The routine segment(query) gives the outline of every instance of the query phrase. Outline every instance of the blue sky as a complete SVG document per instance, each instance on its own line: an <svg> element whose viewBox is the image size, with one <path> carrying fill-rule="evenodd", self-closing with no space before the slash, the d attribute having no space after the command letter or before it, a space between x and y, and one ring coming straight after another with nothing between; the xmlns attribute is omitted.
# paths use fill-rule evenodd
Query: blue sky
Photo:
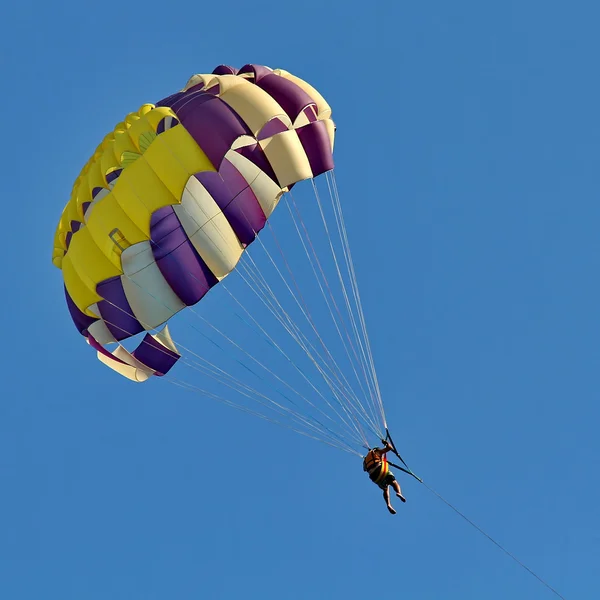
<svg viewBox="0 0 600 600"><path fill-rule="evenodd" d="M569 599L600 596L600 440L598 433L600 210L598 190L599 107L597 3L520 0L494 4L468 1L301 4L233 1L225 4L14 3L4 11L0 50L5 142L0 148L5 182L5 272L2 289L4 383L0 411L0 595L10 600L275 599L365 598L375 593L417 599L543 599L553 595L418 483L401 478L408 502L391 518L356 458L160 382L131 386L102 367L71 324L63 297L60 272L51 265L52 236L76 175L99 141L125 114L181 88L190 76L224 63L240 66L249 62L284 68L312 82L330 102L337 127L336 170L388 421L397 444L417 474Z"/></svg>

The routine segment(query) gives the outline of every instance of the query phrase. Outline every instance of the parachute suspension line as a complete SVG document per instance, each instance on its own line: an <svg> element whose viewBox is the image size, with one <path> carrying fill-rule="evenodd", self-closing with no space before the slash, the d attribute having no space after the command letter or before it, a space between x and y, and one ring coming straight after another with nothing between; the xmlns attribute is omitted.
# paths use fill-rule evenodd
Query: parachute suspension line
<svg viewBox="0 0 600 600"><path fill-rule="evenodd" d="M385 427L387 427L384 408L370 342L367 331L363 308L358 287L358 282L355 271L349 242L340 199L334 172L331 172L331 180L327 178L328 184L331 182L334 194L329 194L335 211L337 207L336 217L336 221L339 225L344 243L345 255L348 269L353 285L353 292L356 297L359 316L363 331L367 353L369 358L382 416Z"/></svg>
<svg viewBox="0 0 600 600"><path fill-rule="evenodd" d="M362 428L360 432L362 439L363 437L363 445L368 448L368 444L366 438L362 432ZM333 360L333 358L327 349L324 345L322 340L319 335L318 332L317 333L315 329L315 332L319 338L325 349L328 355L330 356L331 360ZM167 147L168 151L172 154L172 152L169 146L161 139L162 140L158 140ZM257 233L258 232L254 231L255 236L259 241L261 244L262 246L262 240L260 240L261 239L257 237ZM181 162L178 156L174 155L172 156L179 162ZM334 375L339 382L339 374L338 374L334 372ZM250 224L249 220L245 214L244 215L245 218L249 225ZM312 323L312 319L308 321L310 322L310 323L314 330L314 324ZM333 391L333 388L332 391L334 394L334 398L335 396L339 403L339 399L337 396ZM327 382L330 388L331 388L331 382L326 379ZM325 378L325 374L320 370L321 373L324 378ZM298 329L296 326L296 329L302 336L301 331L300 333ZM270 223L267 222L269 226L270 228ZM220 252L220 248L217 247L217 248ZM249 254L246 251L245 255ZM141 198L142 203L143 202L143 198ZM293 273L292 276L293 278ZM289 290L289 285L288 288ZM346 383L347 385L347 380ZM361 407L362 409L362 404Z"/></svg>
<svg viewBox="0 0 600 600"><path fill-rule="evenodd" d="M255 287L251 285L242 273L243 265L237 271L241 278L271 312L282 326L304 351L315 367L324 379L341 408L351 421L351 426L346 420L317 388L309 381L311 386L337 416L344 425L349 428L352 426L359 437L359 445L368 447L368 442L362 433L357 427L347 409L340 400L336 391L337 385L325 372L320 364L312 355L306 345L313 347L307 340L306 343L301 339L306 337L300 332L291 318L281 306L274 293L266 283L262 284L269 289L269 294L261 289L261 283L256 280L256 275L249 270L245 271L249 278L253 278L254 274ZM284 321L283 316L279 315L269 300L268 294L278 306L287 320L288 324Z"/></svg>
<svg viewBox="0 0 600 600"><path fill-rule="evenodd" d="M309 404L314 407L314 405L309 400L276 374L212 324L190 307L189 311L196 316L238 349L264 369L271 375ZM309 427L309 422L307 419L311 420L318 424L321 429L338 438L341 437L313 416L305 417L295 412L296 419L300 419ZM263 378L258 375L244 363L235 359L240 365L262 381L268 384ZM192 327L227 355L226 351L208 336L193 326ZM295 406L298 406L287 395L283 394L280 390L273 388L289 402ZM362 442L351 434L351 438L353 438L355 443L362 444ZM207 360L194 353L189 349L186 350L202 360ZM230 377L226 372L213 365L212 366ZM242 386L245 385L238 380L236 384ZM320 411L325 416L331 420L330 416ZM255 389L253 393L258 393ZM274 400L269 399L272 403Z"/></svg>
<svg viewBox="0 0 600 600"><path fill-rule="evenodd" d="M285 352L273 339L258 322L230 291L225 284L221 284L223 288L228 294L253 322L258 328L260 333L266 340L268 344L275 349L286 359L317 394L326 402L328 402L321 392L312 382L301 368ZM332 420L330 416L321 409L303 396L301 397L313 408L325 416L327 419ZM251 327L245 320L236 313L236 315L249 327ZM293 332L289 333L293 338ZM340 420L344 420L339 414Z"/></svg>
<svg viewBox="0 0 600 600"><path fill-rule="evenodd" d="M225 334L221 331L215 326L203 317L197 314L194 309L190 308L190 311L195 314L200 319L215 331L222 336L236 348L247 356L268 372L270 374L293 391L296 392L291 386L262 363L256 358L249 353L232 339Z"/></svg>
<svg viewBox="0 0 600 600"><path fill-rule="evenodd" d="M312 319L309 314L307 315L293 293L290 287L282 276L280 271L277 267L272 258L268 253L269 252L265 248L270 260L273 264L286 285L291 294L298 305L301 309L318 338L330 360L333 364L337 371L333 368L332 368L324 361L326 367L330 368L332 370L332 374L339 384L339 387L336 383L331 377L328 377L324 370L320 368L317 362L313 360L314 363L330 388L335 398L340 405L344 410L349 417L355 430L356 430L362 442L357 442L361 445L368 448L368 443L361 426L360 427L360 423L353 414L348 412L341 401L338 392L342 394L348 401L348 387L350 387L342 372L340 370L332 356L315 327L314 323ZM134 195L139 199L141 203L149 209L144 200L144 198L137 193L138 191L134 185L129 182L129 186ZM286 266L291 275L295 285L298 290L297 283L286 259L276 238L274 233L272 232L275 239L279 247L285 262L286 262ZM213 371L211 374L213 378L217 378L217 374L221 376L218 380L222 383L227 380L222 375L230 375L221 370L220 374ZM157 298L146 289L142 287L139 283L134 281L134 282L137 286L156 300L166 306L166 305ZM253 374L258 377L256 374L243 363L238 360L237 362L243 367ZM299 330L297 326L290 319L290 323L302 337L305 337ZM236 344L236 347L242 351L248 356L253 359L255 359L251 355L243 350L240 346ZM255 236L259 241L264 249L264 245L261 240L257 236L257 232L255 231ZM145 329L150 330L154 328L144 325ZM348 402L348 405L354 409L352 402ZM222 252L220 248L215 244L216 249L220 252ZM168 309L172 312L178 312L172 310L172 308L167 306ZM184 361L185 366L191 366L191 365ZM242 385L241 382L237 381L237 385ZM302 297L302 301L305 307L306 305ZM207 337L213 344L215 342ZM342 382L342 378L346 385L346 387ZM156 244L157 242L155 240L151 240ZM267 369L266 369L269 373L274 374ZM127 278L131 281L133 281L130 277ZM227 341L232 341L229 337ZM269 226L270 228L270 223L266 222ZM115 307L121 310L123 310L119 307ZM134 318L134 315L128 315ZM202 366L200 367L206 369L206 367ZM157 244L160 248L160 243ZM196 277L190 273L194 278ZM202 332L200 333L206 337ZM279 390L276 391L281 394ZM232 375L231 378L235 379ZM249 255L246 252L245 255ZM354 438L353 434L351 437ZM217 329L216 331L220 333ZM236 390L239 392L239 389ZM218 344L216 344L218 348ZM264 369L264 365L262 365ZM282 394L282 396L286 396Z"/></svg>
<svg viewBox="0 0 600 600"><path fill-rule="evenodd" d="M256 358L249 353L232 339L203 317L190 308L190 311L215 331L222 336L237 349L247 356L276 379L308 403L311 404L310 401L298 392L284 380ZM328 431L333 435L337 435L324 425L317 421L320 426ZM298 406L286 396L280 392L278 392L282 395L290 402L296 406ZM242 365L258 377L252 370L242 363ZM315 417L308 417L312 419L316 421Z"/></svg>
<svg viewBox="0 0 600 600"><path fill-rule="evenodd" d="M325 218L324 211L315 182L313 182L313 188L322 222L328 239L329 245L346 305L355 338L360 349L361 361L361 365L365 371L365 376L369 389L374 407L381 412L381 408L377 394L377 390L373 376L370 363L366 355L365 350L366 342L362 341L360 332L356 323L355 309L358 315L359 310L358 305L354 310L353 308L339 264L339 263L327 222ZM340 230L338 215L334 208L334 213L343 254L347 256L346 245ZM348 274L351 286L352 284L352 279L349 269ZM382 422L385 427L385 417L381 415ZM327 179L328 186L331 194L331 189L329 186L329 180ZM352 293L356 303L356 294Z"/></svg>
<svg viewBox="0 0 600 600"><path fill-rule="evenodd" d="M360 424L355 415L349 412L347 408L341 400L339 394L344 396L349 407L354 407L349 397L352 393L347 390L350 386L336 363L306 310L295 295L289 284L260 238L258 238L259 242L279 276L306 319L328 355L332 364L327 364L302 333L284 309L274 293L264 279L260 272L255 273L261 281L262 285L268 292L270 297L286 317L291 328L295 330L297 335L295 339L300 344L324 379L329 387L334 397L342 409L346 412L360 432L364 446L368 448L368 442ZM312 356L307 347L308 345L324 364L320 365L316 359ZM327 375L324 368L328 368L337 382ZM248 252L249 260L256 266ZM300 342L303 337L304 343ZM289 272L289 266L286 262ZM275 240L275 236L272 231Z"/></svg>
<svg viewBox="0 0 600 600"><path fill-rule="evenodd" d="M209 364L229 378L237 385L246 390L246 392L236 388L218 377L203 365L190 360L183 356L183 362L186 366L209 376L244 396L283 416L290 415L302 425L314 430L325 437L313 436L272 419L261 413L246 408L231 401L225 401L230 405L241 409L288 428L319 441L352 453L356 453L339 435L323 426L329 433L324 431L308 421L306 417L282 405L251 387L237 380L202 357L194 353L178 342L178 346ZM127 315L133 317L131 313L107 300L106 302ZM130 335L131 333L118 325L106 320L105 322ZM214 399L219 397L207 391L205 395ZM170 356L166 349L152 347ZM267 402L271 402L278 410L259 399L264 398ZM140 323L145 327L148 327L144 323ZM168 382L171 377L165 378ZM146 331L154 329L149 327ZM143 343L150 344L144 340ZM185 385L195 387L190 384Z"/></svg>
<svg viewBox="0 0 600 600"><path fill-rule="evenodd" d="M303 246L321 292L323 298L328 308L329 312L341 342L348 358L349 363L356 378L363 396L365 396L364 387L353 362L349 351L335 316L317 273L313 262L299 230L292 213L290 212L293 221L301 240ZM355 401L355 411L360 414L371 431L376 435L380 435L374 414L371 409L371 414L369 414L359 399L356 394L352 394ZM368 408L371 405L367 404Z"/></svg>
<svg viewBox="0 0 600 600"><path fill-rule="evenodd" d="M314 262L308 249L290 205L288 204L288 210L314 274L334 324L362 393L367 402L367 406L371 414L367 415L365 408L356 397L357 403L366 419L370 422L376 435L381 436L381 431L376 424L377 420L374 413L375 401L368 379L364 364L360 360L348 331L345 320L341 313L330 285L317 254L309 233L293 196L290 191L291 202L299 220L310 248ZM338 320L333 311L315 268L315 262L318 268L334 308L345 332L348 342L347 344L338 324ZM348 343L357 363L361 366L370 395L367 395L364 387L348 348Z"/></svg>
<svg viewBox="0 0 600 600"><path fill-rule="evenodd" d="M276 271L313 331L329 358L329 363L325 361L309 342L283 308L260 272L256 269L258 277L262 280L263 285L267 288L272 298L286 315L291 325L308 344L313 351L322 361L324 367L328 368L343 390L343 394L348 402L351 403L349 397L353 395L349 384L329 351L317 329L309 313L301 293L299 292L302 301L302 305L266 247L258 237L259 242ZM267 224L283 258L288 271L292 277L297 290L298 286L279 243L268 221ZM255 268L256 268L254 261L249 256Z"/></svg>
<svg viewBox="0 0 600 600"><path fill-rule="evenodd" d="M260 297L263 302L280 323L305 352L310 359L329 382L336 387L341 394L346 395L350 392L346 390L341 390L337 383L332 380L331 376L336 377L330 365L325 362L325 361L307 337L301 330L287 311L283 308L276 295L266 281L256 266L249 254L248 256L254 266L254 271L246 265L240 265L238 272L246 284ZM249 279L252 279L256 287L254 289L245 278L241 275L241 271L245 272ZM328 371L330 375L325 374L324 370ZM316 356L318 360L313 357Z"/></svg>
<svg viewBox="0 0 600 600"><path fill-rule="evenodd" d="M341 387L346 391L345 398L348 403L348 407L353 410L352 415L364 438L364 433L360 424L360 411L358 411L350 398L355 397L358 404L359 403L357 398L346 378L336 361L327 347L322 337L319 333L302 294L297 283L296 279L286 258L281 245L269 222L267 224L284 262L287 270L290 275L302 302L303 308L295 297L297 303L318 339L326 354L331 366L332 371ZM365 436L365 445L369 445ZM293 296L293 293L286 282L287 286ZM281 277L285 280L279 270L278 271ZM358 412L358 419L354 412ZM367 427L371 427L367 422Z"/></svg>
<svg viewBox="0 0 600 600"><path fill-rule="evenodd" d="M367 331L366 323L358 286L358 282L355 271L352 257L345 223L336 180L334 170L331 174L327 173L326 178L331 185L333 191L330 195L336 216L336 220L339 224L346 262L352 284L352 288L358 310L359 319L361 324L374 382L384 424L387 429L383 403L371 347Z"/></svg>
<svg viewBox="0 0 600 600"><path fill-rule="evenodd" d="M347 408L340 401L336 390L342 394L344 393L337 384L325 371L327 368L331 373L331 368L325 363L318 352L294 322L282 306L273 292L266 282L256 280L261 277L259 273L253 273L250 270L246 271L247 276L255 281L256 287L251 286L245 278L240 269L238 272L244 281L263 302L292 338L302 349L322 376L334 395L344 413L352 420L352 415L348 413ZM320 395L324 398L328 405L336 414L339 418L343 420L341 416L321 394ZM276 304L282 314L278 314L270 299ZM324 363L320 365L319 360L314 358L313 353ZM268 293L261 289L261 285L268 289ZM365 438L364 443L368 444ZM262 295L257 290L261 291Z"/></svg>
<svg viewBox="0 0 600 600"><path fill-rule="evenodd" d="M320 433L328 438L335 438L338 442L347 446L346 442L335 432L330 429L312 416L305 416L283 405L248 385L241 382L218 367L212 365L217 372L206 369L196 369L235 391L284 416L289 416L294 420L310 429ZM297 404L279 390L275 388L272 388L285 399L297 408ZM180 347L186 349L187 351L201 360L208 361L180 344ZM271 387L265 380L256 373L249 369L253 375ZM260 398L272 403L278 410L260 400ZM230 379L232 383L228 383L224 376ZM240 363L243 367L248 368L242 363Z"/></svg>
<svg viewBox="0 0 600 600"><path fill-rule="evenodd" d="M219 382L252 399L257 400L257 398L245 394L238 389L227 383L226 378L234 381L237 386L244 388L269 401L274 405L287 412L306 426L319 430L315 425L310 423L307 419L298 413L280 405L270 398L245 385L233 376L220 369L205 359L194 353L178 342L180 347L193 354L198 358L206 362L214 369L220 371L221 377L219 378L218 373L212 372L203 365L190 361L184 357L183 361L185 365L193 369L208 375ZM160 303L172 312L172 308L167 305L137 282L128 277L136 286L155 300ZM137 319L137 317L128 311L105 299L106 302L121 312L132 318ZM339 438L339 435L319 423L321 429L320 434L329 435L322 430L327 430L332 435ZM105 320L105 322L119 329L130 336L132 332L126 330L118 325ZM216 346L220 348L220 346L193 325L190 326L197 331ZM246 365L240 361L236 360L239 364L260 379L265 381L255 373ZM146 331L151 331L157 329L139 321ZM275 390L280 394L293 404L281 391ZM259 402L268 408L275 410L261 402ZM165 354L169 354L166 351L161 349ZM315 420L313 416L309 418Z"/></svg>
<svg viewBox="0 0 600 600"><path fill-rule="evenodd" d="M280 254L284 262L286 268L298 293L302 307L294 295L298 304L324 350L327 357L333 366L333 370L339 382L339 375L343 379L349 396L353 396L352 388L328 348L318 331L299 286L281 245L270 223L267 222L267 226L276 244Z"/></svg>
<svg viewBox="0 0 600 600"><path fill-rule="evenodd" d="M363 342L359 333L354 316L354 311L351 311L353 324L361 350L362 355L368 364L370 375L370 381L374 389L382 420L384 427L387 427L384 411L374 366L374 362L371 351L360 296L358 289L358 282L355 273L351 257L350 246L346 231L345 225L341 211L341 203L338 196L335 203L329 178L326 177L339 237L351 286L352 294L362 332ZM317 200L325 228L327 229L327 225L324 217L322 205L318 194L318 190L315 190ZM343 286L343 280L333 246L331 244L331 248L338 271L338 275ZM345 298L349 297L344 286ZM347 304L351 304L349 300Z"/></svg>
<svg viewBox="0 0 600 600"><path fill-rule="evenodd" d="M180 347L208 365L210 369L198 363L196 370L208 375L239 393L257 401L257 397L252 397L240 391L239 387L259 397L264 398L308 427L319 431L325 435L329 435L339 438L339 435L312 416L306 417L276 402L272 399L240 381L222 369L178 342ZM275 378L307 402L311 403L301 394L267 367L234 342L204 318L197 314L195 310L189 310L216 331ZM244 363L238 359L234 359L237 363L277 392L291 404L297 407L296 403L285 394L273 386ZM227 353L222 347L192 324L192 328L227 355ZM238 387L234 387L227 381L228 379ZM186 365L194 368L192 364ZM274 410L263 403L258 402ZM317 422L317 426L311 421Z"/></svg>
<svg viewBox="0 0 600 600"><path fill-rule="evenodd" d="M146 289L142 287L139 283L134 281L129 277L127 278L138 286L141 289L155 300L160 303L172 312L177 312L172 310L172 308L168 306L163 302L157 298L150 292ZM367 445L366 439L363 435L356 438L351 433L350 438L359 445ZM130 182L129 186L134 195L139 199L142 204L148 208L145 202L144 203L144 198L140 196L134 186ZM209 337L192 325L192 327L212 343L219 348L226 354L227 354L224 350ZM247 365L240 361L236 359L236 362L244 368L263 381L264 380L250 369ZM266 369L269 373L275 377L280 381L292 389L296 393L298 393L294 389L290 387L287 383L280 378L276 376L273 372L268 369ZM252 359L254 358L249 353L245 351L238 345L236 345L239 349ZM213 373L213 378L218 380L220 383L224 383L225 379L224 378L218 379L215 377L215 373ZM285 397L289 402L289 398L283 394L278 390L275 390L280 394ZM144 324L142 324L147 331L153 328L151 328ZM150 240L154 243L160 248L160 244L154 240ZM185 361L186 366L194 368L192 365ZM222 252L220 248L214 243L216 249L220 252ZM195 279L197 279L192 272L188 273ZM237 380L237 385L243 386L243 384ZM223 371L221 371L230 377L236 379L232 376ZM115 307L123 312L127 312L119 307ZM321 424L321 426L324 430L328 428ZM333 435L340 436L337 434L335 434L329 430ZM313 417L309 417L315 421L317 420ZM189 317L189 314L186 314L186 317ZM134 315L128 315L134 318ZM257 233L258 232L254 232L256 237ZM197 354L196 357L201 358ZM195 370L199 370L197 367ZM195 311L191 310L196 314ZM188 352L190 350L186 349ZM260 365L264 367L265 369L264 365ZM273 402L270 398L269 400ZM360 441L362 437L362 441ZM211 366L215 367L214 365Z"/></svg>
<svg viewBox="0 0 600 600"><path fill-rule="evenodd" d="M235 403L223 397L198 387L174 378L170 378L166 380L173 385L180 387L187 390L218 401L226 405L241 411L255 416L284 428L291 430L299 434L327 445L344 451L361 457L361 454L352 448L346 445L337 444L314 436L290 426L291 425L276 420L242 405Z"/></svg>
<svg viewBox="0 0 600 600"><path fill-rule="evenodd" d="M188 367L207 375L237 392L262 404L268 408L277 412L273 406L278 406L282 410L287 412L302 423L305 427L318 429L322 435L332 435L337 438L341 437L325 426L313 417L305 418L285 407L283 407L270 398L258 392L249 386L244 384L238 380L232 375L210 363L196 354L195 356L201 360L209 363L209 368L195 361L191 361L186 357L181 357L185 360L181 361ZM129 281L135 283L137 287L141 289L151 297L168 308L173 313L178 312L169 307L163 302L157 298L148 290L143 287L137 282L127 275L126 275ZM360 429L358 438L355 438L353 434L349 438L355 440L352 442L367 447L367 442L363 432ZM129 182L128 184L131 191L146 208L150 210L143 198L138 192L135 186ZM125 310L109 301L106 301L111 305L132 318L137 319L137 317ZM264 379L259 376L246 365L242 362L236 359L236 362L246 369L264 382ZM259 400L257 400L257 395L267 400L273 404L272 406L268 406ZM196 328L192 326L195 329L216 346L220 348L212 339ZM156 330L156 328L143 323L138 320L144 327L148 331ZM277 389L276 391L285 398L292 404L294 404L287 396ZM192 352L179 343L177 344L188 352ZM319 425L320 429L312 423L309 421L316 421ZM150 240L159 247L161 244L152 239ZM222 253L222 250L213 242L217 250ZM277 378L272 371L266 368L266 370ZM240 390L246 390L250 394L246 394ZM123 329L122 327L112 324L119 329ZM128 334L129 337L133 333L123 331ZM196 279L193 273L189 274L195 279ZM252 357L245 351L245 355ZM237 344L236 346L243 351ZM174 157L178 161L178 157ZM330 433L325 433L326 430ZM280 378L278 379L284 383Z"/></svg>

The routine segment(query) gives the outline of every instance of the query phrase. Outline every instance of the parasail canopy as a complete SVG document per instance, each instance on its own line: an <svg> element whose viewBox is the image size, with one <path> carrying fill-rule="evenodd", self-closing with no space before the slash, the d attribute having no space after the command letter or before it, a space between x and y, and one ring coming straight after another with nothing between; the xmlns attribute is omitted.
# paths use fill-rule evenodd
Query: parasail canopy
<svg viewBox="0 0 600 600"><path fill-rule="evenodd" d="M211 74L194 74L182 90L130 114L104 138L75 181L70 199L65 207L54 237L53 263L62 270L67 304L77 329L97 351L100 361L133 381L144 381L153 375L164 375L175 363L179 354L165 327L162 335L146 336L136 351L129 353L120 345L112 353L104 347L158 327L184 308L196 304L233 269L275 209L282 195L299 181L315 177L333 168L334 126L329 105L311 85L287 72L257 65L247 65L238 70L219 65Z"/></svg>

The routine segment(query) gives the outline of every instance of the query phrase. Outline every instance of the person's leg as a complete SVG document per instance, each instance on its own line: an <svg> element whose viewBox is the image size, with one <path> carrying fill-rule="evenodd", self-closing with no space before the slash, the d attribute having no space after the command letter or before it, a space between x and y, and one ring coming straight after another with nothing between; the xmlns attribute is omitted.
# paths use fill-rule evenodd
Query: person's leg
<svg viewBox="0 0 600 600"><path fill-rule="evenodd" d="M386 503L388 509L391 514L396 514L396 512L392 506L390 502L390 499L389 488L386 486L383 492L383 496Z"/></svg>
<svg viewBox="0 0 600 600"><path fill-rule="evenodd" d="M396 479L392 482L392 486L393 486L397 496L398 497L400 498L402 502L406 502L406 500L402 494L402 492L399 484Z"/></svg>

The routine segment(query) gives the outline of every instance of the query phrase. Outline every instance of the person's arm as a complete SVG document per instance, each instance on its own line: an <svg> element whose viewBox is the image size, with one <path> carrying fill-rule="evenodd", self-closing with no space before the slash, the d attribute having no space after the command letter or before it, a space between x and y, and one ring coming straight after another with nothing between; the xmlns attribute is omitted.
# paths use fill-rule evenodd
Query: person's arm
<svg viewBox="0 0 600 600"><path fill-rule="evenodd" d="M384 441L384 448L379 450L379 451L381 454L385 454L388 452L392 450L392 446L390 445L388 441Z"/></svg>

